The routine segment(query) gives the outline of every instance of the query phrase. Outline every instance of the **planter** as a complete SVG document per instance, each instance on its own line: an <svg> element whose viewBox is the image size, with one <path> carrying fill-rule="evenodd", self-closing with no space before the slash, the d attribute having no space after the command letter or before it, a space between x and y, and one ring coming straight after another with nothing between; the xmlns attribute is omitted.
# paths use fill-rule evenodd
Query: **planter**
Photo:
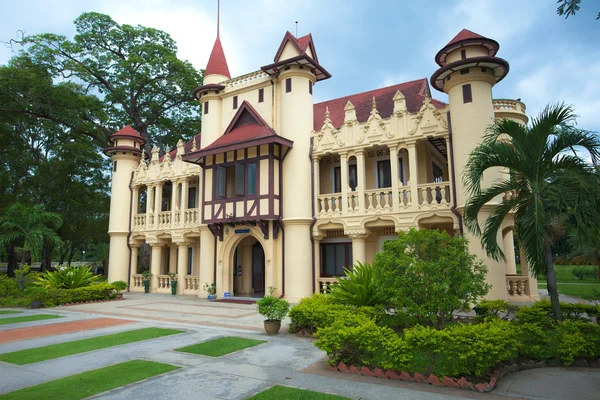
<svg viewBox="0 0 600 400"><path fill-rule="evenodd" d="M42 307L42 301L38 300L35 300L31 302L29 306L32 309L37 309Z"/></svg>
<svg viewBox="0 0 600 400"><path fill-rule="evenodd" d="M116 300L120 300L123 299L123 293L117 293L115 297Z"/></svg>
<svg viewBox="0 0 600 400"><path fill-rule="evenodd" d="M171 291L172 295L176 295L177 293L177 281L173 280L172 280L170 284L171 284Z"/></svg>
<svg viewBox="0 0 600 400"><path fill-rule="evenodd" d="M144 291L144 293L149 293L149 291L150 281L143 281Z"/></svg>
<svg viewBox="0 0 600 400"><path fill-rule="evenodd" d="M267 334L268 335L277 335L280 329L281 325L281 321L279 320L265 320L264 323L264 327Z"/></svg>
<svg viewBox="0 0 600 400"><path fill-rule="evenodd" d="M209 294L208 296L208 300L216 300L217 296L216 298L216 294Z"/></svg>

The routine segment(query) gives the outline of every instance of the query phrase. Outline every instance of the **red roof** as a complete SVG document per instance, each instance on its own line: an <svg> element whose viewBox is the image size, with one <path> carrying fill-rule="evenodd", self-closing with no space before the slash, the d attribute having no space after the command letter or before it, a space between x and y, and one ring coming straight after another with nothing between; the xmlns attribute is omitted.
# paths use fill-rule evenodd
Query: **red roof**
<svg viewBox="0 0 600 400"><path fill-rule="evenodd" d="M375 98L377 109L382 118L389 118L392 114L394 106L393 98L398 90L405 96L408 111L413 113L419 111L423 104L426 93L430 93L427 78L417 80L403 83L362 93L352 95L319 103L314 105L314 117L313 122L314 130L317 131L322 128L325 118L326 109L328 108L330 113L330 118L335 128L339 128L343 124L345 116L345 112L344 108L348 101L351 101L355 108L358 122L366 122L371 114L373 96ZM437 108L441 108L447 105L443 102L432 99L432 104Z"/></svg>
<svg viewBox="0 0 600 400"><path fill-rule="evenodd" d="M219 37L217 37L212 50L207 66L205 70L205 76L213 74L227 76L225 77L231 78L224 52L222 47L221 42Z"/></svg>
<svg viewBox="0 0 600 400"><path fill-rule="evenodd" d="M318 59L312 37L312 33L299 38L297 38L292 34L288 31L287 31L282 41L274 58L274 62L278 62L281 55L287 43L290 42L295 48L300 55L306 54L306 51L309 46L311 51L313 60L318 63Z"/></svg>
<svg viewBox="0 0 600 400"><path fill-rule="evenodd" d="M194 139L196 142L196 148L199 149L200 147L200 139L201 135L200 133L196 135L190 140L184 144L184 153L186 154L191 152L192 151L193 143ZM174 159L177 154L177 149L176 147L168 153L171 159ZM163 156L158 159L162 162L164 158L164 156Z"/></svg>
<svg viewBox="0 0 600 400"><path fill-rule="evenodd" d="M466 29L462 29L446 46L443 47L446 47L463 40L472 39L486 39L485 37Z"/></svg>
<svg viewBox="0 0 600 400"><path fill-rule="evenodd" d="M114 138L124 137L136 140L138 140L145 143L145 139L133 128L132 128L129 124L112 135L110 137L111 140L116 139Z"/></svg>

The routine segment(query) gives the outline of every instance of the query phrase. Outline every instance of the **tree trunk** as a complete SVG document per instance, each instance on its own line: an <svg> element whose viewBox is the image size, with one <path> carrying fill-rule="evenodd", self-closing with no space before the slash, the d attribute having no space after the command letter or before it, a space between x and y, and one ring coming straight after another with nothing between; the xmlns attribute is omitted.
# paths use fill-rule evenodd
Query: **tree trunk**
<svg viewBox="0 0 600 400"><path fill-rule="evenodd" d="M42 251L42 256L40 269L42 272L47 270L51 270L51 265L54 247L52 243L49 241L45 240L44 245Z"/></svg>
<svg viewBox="0 0 600 400"><path fill-rule="evenodd" d="M552 309L553 316L555 321L558 322L562 320L561 314L560 307L559 297L557 287L556 275L554 267L553 262L552 254L550 245L545 245L546 261L546 273L547 287L550 297Z"/></svg>
<svg viewBox="0 0 600 400"><path fill-rule="evenodd" d="M76 252L76 247L72 245L69 253L67 265L71 266L72 260L74 256L75 250Z"/></svg>
<svg viewBox="0 0 600 400"><path fill-rule="evenodd" d="M6 248L8 258L7 261L7 273L8 277L12 278L16 277L15 276L14 270L18 268L18 262L15 250L15 248L14 244L9 244Z"/></svg>

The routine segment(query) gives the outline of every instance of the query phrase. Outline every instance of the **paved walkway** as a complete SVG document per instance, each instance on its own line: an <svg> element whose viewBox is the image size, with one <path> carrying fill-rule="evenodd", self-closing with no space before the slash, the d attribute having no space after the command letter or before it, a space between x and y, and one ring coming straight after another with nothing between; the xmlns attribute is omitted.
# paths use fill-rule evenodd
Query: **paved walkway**
<svg viewBox="0 0 600 400"><path fill-rule="evenodd" d="M101 399L162 398L195 399L245 399L275 384L285 385L341 395L354 399L407 399L446 400L466 398L473 399L504 399L508 396L537 399L593 399L587 395L598 393L598 370L580 372L576 369L559 369L554 376L548 375L550 369L525 371L501 379L497 390L491 393L480 393L339 373L327 370L322 361L325 354L313 346L313 340L285 333L267 338L262 327L262 318L256 311L256 305L213 303L192 297L160 295L126 294L126 300L120 301L53 308L43 312L61 314L64 319L47 321L43 324L31 322L7 326L12 330L21 330L33 326L37 329L56 329L53 335L9 342L0 344L0 353L9 352L148 327L164 327L185 329L184 333L22 366L0 362L0 394L24 387L133 359L151 360L181 366L179 370L100 395ZM175 352L173 349L224 336L236 336L267 340L268 343L217 358ZM58 328L65 320L69 323L81 321L81 331L66 333ZM105 319L104 315L120 322L115 325L87 329L96 321ZM555 385L562 385L563 391L555 389ZM25 311L24 316L38 311ZM520 374L533 374L522 378ZM560 397L567 393L571 397Z"/></svg>

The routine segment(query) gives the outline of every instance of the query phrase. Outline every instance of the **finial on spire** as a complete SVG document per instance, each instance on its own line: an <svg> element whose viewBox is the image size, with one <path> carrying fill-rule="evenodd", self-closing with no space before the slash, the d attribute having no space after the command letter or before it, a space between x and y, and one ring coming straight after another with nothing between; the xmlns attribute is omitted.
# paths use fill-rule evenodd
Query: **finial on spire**
<svg viewBox="0 0 600 400"><path fill-rule="evenodd" d="M216 0L218 1L218 8L217 25L217 37L220 37L220 0Z"/></svg>
<svg viewBox="0 0 600 400"><path fill-rule="evenodd" d="M298 36L298 21L295 21L296 29L296 39Z"/></svg>
<svg viewBox="0 0 600 400"><path fill-rule="evenodd" d="M372 109L376 109L376 103L375 96L373 96L372 103Z"/></svg>

